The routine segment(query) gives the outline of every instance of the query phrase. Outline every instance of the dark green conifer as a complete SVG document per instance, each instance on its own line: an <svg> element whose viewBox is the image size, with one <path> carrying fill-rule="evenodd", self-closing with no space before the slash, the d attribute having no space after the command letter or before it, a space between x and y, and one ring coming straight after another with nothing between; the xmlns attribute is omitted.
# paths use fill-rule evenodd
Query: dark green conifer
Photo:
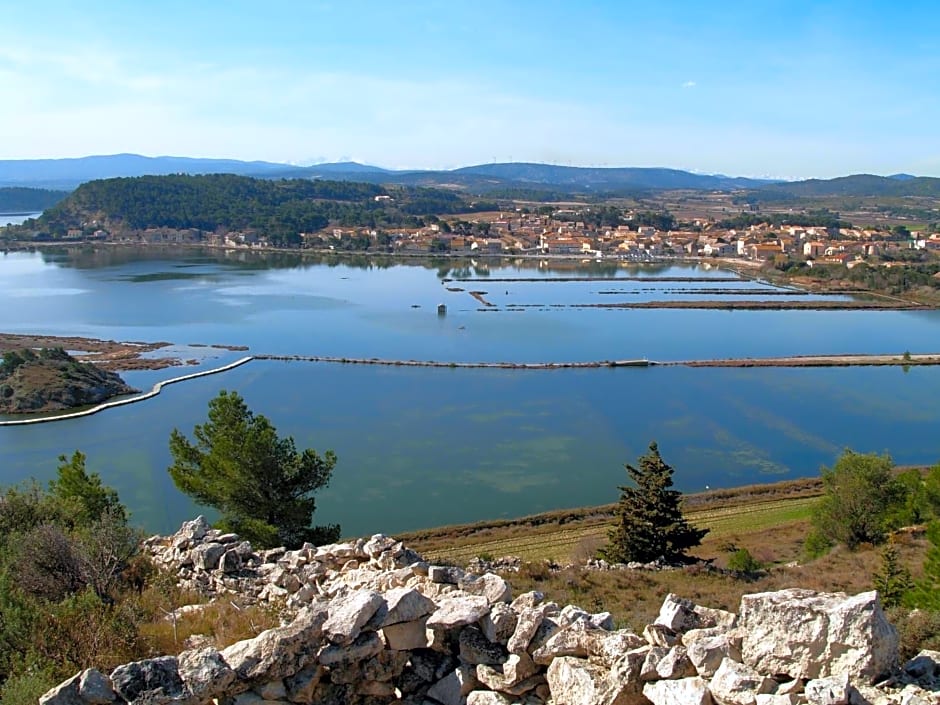
<svg viewBox="0 0 940 705"><path fill-rule="evenodd" d="M615 526L610 530L608 546L600 552L605 559L615 562L648 562L661 559L671 563L685 559L688 550L699 545L708 530L694 528L683 517L681 509L681 493L672 489L673 468L661 459L656 442L652 442L646 455L639 457L638 467L627 464L626 469L636 487L621 486Z"/></svg>

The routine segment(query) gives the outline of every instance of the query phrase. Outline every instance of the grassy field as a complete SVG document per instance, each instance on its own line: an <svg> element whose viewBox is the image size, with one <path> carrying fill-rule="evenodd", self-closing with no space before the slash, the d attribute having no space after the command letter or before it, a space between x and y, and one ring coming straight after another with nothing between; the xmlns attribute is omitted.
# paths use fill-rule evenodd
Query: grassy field
<svg viewBox="0 0 940 705"><path fill-rule="evenodd" d="M872 589L874 575L881 565L881 548L866 545L854 552L838 548L826 556L807 563L802 547L810 526L811 508L823 491L818 478L687 495L684 504L686 517L695 525L711 530L694 555L711 563L659 571L631 570L598 571L585 568L583 562L604 545L613 520L613 505L553 512L519 519L440 528L399 536L409 545L433 561L465 565L474 558L489 560L513 555L523 560L520 570L502 572L516 593L537 589L561 604L576 604L595 611L611 611L618 625L639 630L655 618L665 594L673 592L704 605L736 611L742 594L793 587L854 593ZM926 540L919 532L906 532L894 538L904 563L918 576L926 550ZM751 575L736 574L724 569L731 551L745 547L766 569ZM923 642L922 635L911 639L912 648Z"/></svg>

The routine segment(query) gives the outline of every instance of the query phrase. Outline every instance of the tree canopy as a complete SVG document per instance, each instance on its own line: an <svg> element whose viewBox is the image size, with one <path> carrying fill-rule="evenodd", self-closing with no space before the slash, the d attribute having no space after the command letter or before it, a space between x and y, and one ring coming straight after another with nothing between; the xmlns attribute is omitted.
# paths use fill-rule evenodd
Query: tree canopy
<svg viewBox="0 0 940 705"><path fill-rule="evenodd" d="M601 551L604 558L617 562L648 562L661 559L671 563L685 559L687 551L699 544L709 530L692 527L681 514L681 492L672 489L674 469L661 458L656 442L651 442L648 453L639 458L637 467L628 464L624 467L636 486L620 486L621 493L617 508L617 522L610 531L608 546Z"/></svg>
<svg viewBox="0 0 940 705"><path fill-rule="evenodd" d="M336 461L335 453L327 450L322 456L312 449L297 451L292 437L281 438L267 417L253 414L239 394L224 390L209 403L208 421L194 428L194 443L174 428L170 440L170 450L174 461L168 470L178 488L201 503L216 508L221 516L219 525L226 530L233 531L261 547L285 546L295 548L308 541L317 544L333 542L339 537L340 525L310 526L316 505L313 493L327 486Z"/></svg>
<svg viewBox="0 0 940 705"><path fill-rule="evenodd" d="M893 462L890 456L872 453L864 454L846 449L831 468L822 467L824 495L814 507L812 520L817 534L830 543L841 543L853 550L863 543L877 544L883 540L889 527L889 517L904 503L906 495L904 486L892 477Z"/></svg>

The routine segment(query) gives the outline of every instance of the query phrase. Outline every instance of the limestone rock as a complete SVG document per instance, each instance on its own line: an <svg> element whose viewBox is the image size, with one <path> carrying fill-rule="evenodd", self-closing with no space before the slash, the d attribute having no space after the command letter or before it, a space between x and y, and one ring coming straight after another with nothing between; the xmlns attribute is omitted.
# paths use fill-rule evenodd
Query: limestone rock
<svg viewBox="0 0 940 705"><path fill-rule="evenodd" d="M117 700L117 696L113 689L110 678L95 669L87 669L80 674L79 685L79 694L84 701L90 705L107 705Z"/></svg>
<svg viewBox="0 0 940 705"><path fill-rule="evenodd" d="M714 700L721 705L755 705L757 693L771 693L776 685L773 681L745 665L726 658L722 662L709 684L709 689Z"/></svg>
<svg viewBox="0 0 940 705"><path fill-rule="evenodd" d="M253 681L263 678L269 680L285 677L300 670L315 660L317 646L322 639L322 628L328 613L324 604L316 604L301 611L292 623L284 627L266 630L252 639L241 641L222 650L221 654L226 663L234 670L240 680Z"/></svg>
<svg viewBox="0 0 940 705"><path fill-rule="evenodd" d="M489 691L473 691L468 694L466 701L466 705L516 705L517 701L506 696L500 693Z"/></svg>
<svg viewBox="0 0 940 705"><path fill-rule="evenodd" d="M402 588L389 589L383 596L388 610L380 626L384 627L401 623L414 621L431 614L436 607L434 602L413 588Z"/></svg>
<svg viewBox="0 0 940 705"><path fill-rule="evenodd" d="M668 649L661 647L651 647L646 654L641 673L641 680L645 681L658 680L675 680L697 675L696 670L687 655L685 647L680 646L674 646Z"/></svg>
<svg viewBox="0 0 940 705"><path fill-rule="evenodd" d="M612 667L613 663L627 652L639 649L651 649L645 639L627 630L618 630L606 634L600 641L591 645L589 655L603 665L607 667Z"/></svg>
<svg viewBox="0 0 940 705"><path fill-rule="evenodd" d="M85 701L80 694L79 689L81 674L77 674L51 689L39 698L39 705L85 705Z"/></svg>
<svg viewBox="0 0 940 705"><path fill-rule="evenodd" d="M427 616L418 620L396 624L385 627L381 630L389 649L404 651L428 647L429 643L426 626Z"/></svg>
<svg viewBox="0 0 940 705"><path fill-rule="evenodd" d="M579 620L556 632L539 648L532 653L532 657L535 662L542 665L547 665L555 658L559 656L572 656L585 658L592 653L600 650L600 645L609 633L594 626L587 620Z"/></svg>
<svg viewBox="0 0 940 705"><path fill-rule="evenodd" d="M805 697L810 705L849 705L852 689L847 674L842 675L810 680L805 684Z"/></svg>
<svg viewBox="0 0 940 705"><path fill-rule="evenodd" d="M466 574L460 577L457 582L458 588L469 594L484 596L491 605L498 603L509 603L512 598L512 589L508 582L496 574L490 573L479 575Z"/></svg>
<svg viewBox="0 0 940 705"><path fill-rule="evenodd" d="M313 702L314 695L323 676L327 673L327 669L319 664L307 667L284 680L287 692L287 697L291 702L309 705Z"/></svg>
<svg viewBox="0 0 940 705"><path fill-rule="evenodd" d="M713 701L705 681L700 677L695 676L676 680L668 680L646 683L643 687L643 695L655 705L712 705Z"/></svg>
<svg viewBox="0 0 940 705"><path fill-rule="evenodd" d="M763 673L786 674L793 678L815 678L845 674L860 681L871 682L892 670L897 664L898 637L895 628L887 621L874 591L848 597L842 593L818 593L798 588L775 592L742 596L739 623L743 633L742 655L744 662Z"/></svg>
<svg viewBox="0 0 940 705"><path fill-rule="evenodd" d="M513 654L508 657L505 663L498 667L482 664L477 666L476 671L477 680L492 690L518 695L525 691L514 692L520 684L530 679L538 673L538 667L527 654L521 655ZM534 688L536 683L532 682L527 690Z"/></svg>
<svg viewBox="0 0 940 705"><path fill-rule="evenodd" d="M480 627L489 640L507 646L509 640L514 633L518 622L517 615L510 606L501 602L492 605L490 612L480 620Z"/></svg>
<svg viewBox="0 0 940 705"><path fill-rule="evenodd" d="M693 629L718 627L727 629L733 626L735 619L735 614L726 611L698 606L689 600L681 598L670 592L666 597L654 624L667 627L675 632L681 633Z"/></svg>
<svg viewBox="0 0 940 705"><path fill-rule="evenodd" d="M112 685L116 693L129 703L139 699L150 704L156 705L182 699L184 695L183 684L178 668L178 662L176 656L165 656L118 666L110 675Z"/></svg>
<svg viewBox="0 0 940 705"><path fill-rule="evenodd" d="M198 701L202 702L223 694L235 681L237 677L236 673L225 661L220 653L213 648L205 648L197 650L185 651L178 656L178 672L187 691Z"/></svg>
<svg viewBox="0 0 940 705"><path fill-rule="evenodd" d="M637 705L647 702L640 689L638 672L642 662L636 664L636 678L631 680L629 671L618 672L609 670L585 660L573 657L560 657L552 661L547 672L547 679L553 700L556 705Z"/></svg>
<svg viewBox="0 0 940 705"><path fill-rule="evenodd" d="M470 665L485 664L501 664L507 661L508 652L498 643L489 641L480 629L475 626L468 626L461 630L458 638L460 659L465 663Z"/></svg>
<svg viewBox="0 0 940 705"><path fill-rule="evenodd" d="M678 633L668 626L657 624L646 625L643 631L643 636L651 646L670 647L678 643L680 639Z"/></svg>
<svg viewBox="0 0 940 705"><path fill-rule="evenodd" d="M363 590L355 593L340 601L333 601L330 607L329 616L323 625L323 633L333 642L340 645L346 645L352 643L359 635L362 628L376 613L386 603L382 595L370 590Z"/></svg>
<svg viewBox="0 0 940 705"><path fill-rule="evenodd" d="M464 575L464 571L458 567L450 566L428 565L428 577L432 582L442 584L457 585L459 580Z"/></svg>
<svg viewBox="0 0 940 705"><path fill-rule="evenodd" d="M364 660L381 652L384 647L383 641L376 632L363 632L350 644L331 644L322 649L318 656L318 660L323 666L334 667L343 664Z"/></svg>
<svg viewBox="0 0 940 705"><path fill-rule="evenodd" d="M219 565L219 561L227 550L225 546L217 543L203 543L192 549L190 553L194 565L196 569L206 571L214 570Z"/></svg>
<svg viewBox="0 0 940 705"><path fill-rule="evenodd" d="M456 594L444 598L439 602L437 608L428 619L427 628L433 631L447 631L476 622L489 612L490 607L486 597Z"/></svg>
<svg viewBox="0 0 940 705"><path fill-rule="evenodd" d="M506 646L511 653L521 653L526 652L532 639L539 628L544 618L544 614L541 610L534 607L524 607L519 614L516 627Z"/></svg>
<svg viewBox="0 0 940 705"><path fill-rule="evenodd" d="M740 638L734 632L719 632L713 629L688 630L682 637L689 658L699 675L705 678L711 678L715 673L723 660L727 658L737 661L742 661L740 649Z"/></svg>
<svg viewBox="0 0 940 705"><path fill-rule="evenodd" d="M905 663L902 669L910 676L919 680L923 679L930 680L940 676L940 652L929 650L921 650L916 656Z"/></svg>
<svg viewBox="0 0 940 705"><path fill-rule="evenodd" d="M428 691L428 695L443 705L463 705L469 693L481 685L477 679L475 669L467 665L461 665L432 685Z"/></svg>
<svg viewBox="0 0 940 705"><path fill-rule="evenodd" d="M524 610L534 608L541 604L544 599L544 594L539 591L529 591L518 596L511 602L510 606L516 613L520 613Z"/></svg>

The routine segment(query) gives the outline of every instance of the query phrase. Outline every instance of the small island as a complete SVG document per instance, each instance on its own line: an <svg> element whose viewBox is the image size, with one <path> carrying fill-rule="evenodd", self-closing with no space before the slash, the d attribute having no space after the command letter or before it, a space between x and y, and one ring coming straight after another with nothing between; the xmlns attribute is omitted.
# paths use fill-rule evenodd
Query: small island
<svg viewBox="0 0 940 705"><path fill-rule="evenodd" d="M78 361L62 348L42 348L38 350L24 348L4 351L0 367L0 414L22 414L65 410L100 403L113 397L138 391L126 384L116 373L104 370L93 364Z"/></svg>

